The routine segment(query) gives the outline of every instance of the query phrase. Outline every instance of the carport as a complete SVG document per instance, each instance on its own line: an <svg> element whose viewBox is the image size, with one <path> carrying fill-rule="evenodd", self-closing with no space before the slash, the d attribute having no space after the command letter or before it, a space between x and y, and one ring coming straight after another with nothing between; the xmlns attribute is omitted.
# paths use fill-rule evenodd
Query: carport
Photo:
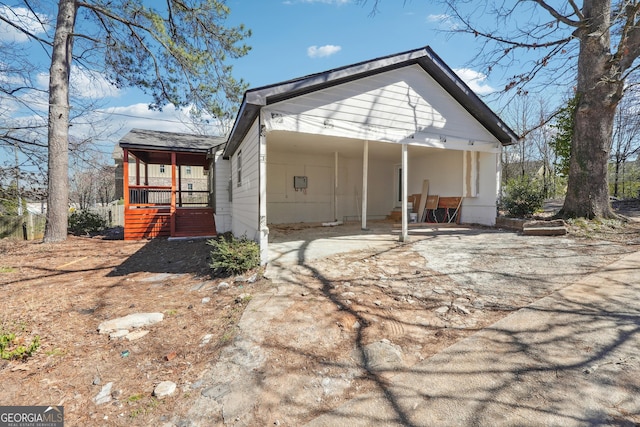
<svg viewBox="0 0 640 427"><path fill-rule="evenodd" d="M360 220L362 229L366 229L368 220L384 218L397 209L401 210L402 228L400 240L406 240L408 233L408 195L423 192L426 180L431 195L463 197L462 222L494 225L496 215L496 202L499 184L501 146L516 142L517 136L427 47L247 91L223 155L231 161L231 232L254 238L261 244L262 261L266 262L268 246L269 224L301 222L305 223Z"/></svg>

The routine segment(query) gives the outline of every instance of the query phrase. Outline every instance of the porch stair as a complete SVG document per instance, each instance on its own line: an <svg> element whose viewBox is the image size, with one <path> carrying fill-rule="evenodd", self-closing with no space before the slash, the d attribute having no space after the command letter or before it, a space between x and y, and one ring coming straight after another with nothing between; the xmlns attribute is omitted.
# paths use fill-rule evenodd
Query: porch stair
<svg viewBox="0 0 640 427"><path fill-rule="evenodd" d="M387 214L387 218L388 220L397 221L395 222L401 221L402 217L402 209L400 208L394 208L388 216Z"/></svg>
<svg viewBox="0 0 640 427"><path fill-rule="evenodd" d="M212 237L216 235L216 229L214 217L214 213L212 208L184 208L176 210L176 220L175 231L172 237Z"/></svg>

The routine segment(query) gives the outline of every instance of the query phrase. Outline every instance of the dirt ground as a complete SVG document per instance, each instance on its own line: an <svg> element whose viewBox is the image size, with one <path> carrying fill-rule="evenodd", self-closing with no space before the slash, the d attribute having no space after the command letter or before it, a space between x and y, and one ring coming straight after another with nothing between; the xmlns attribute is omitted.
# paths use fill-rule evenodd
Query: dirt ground
<svg viewBox="0 0 640 427"><path fill-rule="evenodd" d="M233 342L240 317L251 299L272 290L273 285L268 279L248 280L256 271L242 277L212 278L208 266L208 248L204 240L126 242L99 237L71 237L62 244L0 241L0 288L3 294L0 327L4 332L15 332L24 343L39 335L41 348L25 361L0 361L0 405L64 405L66 425L187 425L194 399L202 393L203 381L223 350ZM362 369L362 358L372 356L362 350L386 337L403 350L404 364L412 365L501 318L528 302L511 305L484 298L476 288L457 286L452 277L423 268L424 260L419 254L399 247L384 252L360 251L313 261L296 270L296 285L304 289L288 305L283 315L270 321L269 347L265 349L267 360L257 371L265 391L249 416L255 425L298 425L384 382L386 377ZM625 226L578 224L571 227L572 240L605 243L613 249L607 261L639 248L640 223L631 222ZM100 322L133 313L162 312L165 320L147 328L149 334L137 340L113 339L96 331ZM163 399L153 397L154 386L167 379L179 385L176 393ZM107 382L114 382L111 401L98 406L93 400ZM638 215L636 206L625 206L624 214ZM288 372L295 372L301 384L291 383ZM234 423L222 418L210 424ZM422 293L415 290L418 282Z"/></svg>

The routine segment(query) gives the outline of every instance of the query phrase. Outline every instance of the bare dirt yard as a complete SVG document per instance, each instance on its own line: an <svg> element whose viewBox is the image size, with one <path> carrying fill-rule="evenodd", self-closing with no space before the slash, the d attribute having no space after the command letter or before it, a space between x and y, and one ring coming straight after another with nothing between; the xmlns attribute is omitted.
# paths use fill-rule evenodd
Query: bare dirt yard
<svg viewBox="0 0 640 427"><path fill-rule="evenodd" d="M384 385L386 374L398 363L410 366L520 308L640 247L640 224L574 224L569 236L512 240L517 233L478 228L458 235L443 228L442 237L418 236L408 245L397 244L385 250L365 249L312 260L289 268L277 281L264 278L259 270L240 277L213 278L208 267L209 248L204 240L126 242L97 237L72 237L60 244L0 241L0 288L2 295L0 330L17 334L17 343L29 344L38 335L41 346L30 358L0 362L0 405L64 405L66 425L146 426L239 425L300 425L360 394ZM150 331L142 337L117 338L98 333L98 324L133 313L163 313L163 321L140 329ZM235 355L247 333L260 347L244 365L251 379L239 388L232 384L243 371L230 372L220 360ZM325 236L338 231L324 229L290 229L273 229L274 239L294 238L296 232ZM153 395L156 385L166 380L177 384L176 392L162 399ZM239 321L248 306L254 321L240 328ZM245 393L245 401L228 401L234 392ZM95 400L110 382L112 386L101 403ZM363 357L380 370L363 368ZM280 305L276 312L259 311L270 305ZM627 206L626 214L637 215L638 210ZM493 246L486 243L496 235L498 239Z"/></svg>

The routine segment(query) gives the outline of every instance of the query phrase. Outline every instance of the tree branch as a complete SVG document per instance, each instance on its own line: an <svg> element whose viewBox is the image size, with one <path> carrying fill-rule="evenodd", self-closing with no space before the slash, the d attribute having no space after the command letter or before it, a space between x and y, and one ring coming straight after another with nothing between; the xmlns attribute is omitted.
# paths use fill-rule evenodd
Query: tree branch
<svg viewBox="0 0 640 427"><path fill-rule="evenodd" d="M50 47L52 47L53 43L34 34L18 25L1 15L0 16L0 21L4 22L28 37L33 39L37 41Z"/></svg>
<svg viewBox="0 0 640 427"><path fill-rule="evenodd" d="M580 20L576 21L571 20L566 16L560 13L554 8L547 3L546 1L542 0L530 0L537 4L544 9L556 19L561 22L569 26L575 27L579 27L581 24L581 13L578 11L580 10L577 6L572 0L570 3L574 11L574 13L578 12L577 15Z"/></svg>

